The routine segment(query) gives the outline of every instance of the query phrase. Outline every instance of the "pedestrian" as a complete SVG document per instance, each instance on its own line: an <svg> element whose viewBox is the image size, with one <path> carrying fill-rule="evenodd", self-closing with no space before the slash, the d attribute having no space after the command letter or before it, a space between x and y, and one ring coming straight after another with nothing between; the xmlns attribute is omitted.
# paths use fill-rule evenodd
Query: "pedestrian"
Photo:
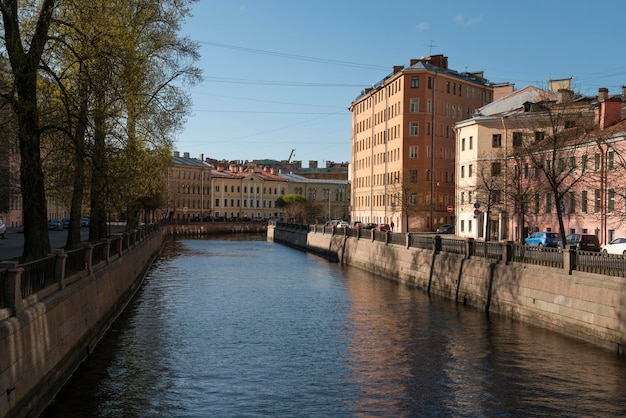
<svg viewBox="0 0 626 418"><path fill-rule="evenodd" d="M394 229L394 222L392 221L390 225L391 229L392 233Z"/></svg>

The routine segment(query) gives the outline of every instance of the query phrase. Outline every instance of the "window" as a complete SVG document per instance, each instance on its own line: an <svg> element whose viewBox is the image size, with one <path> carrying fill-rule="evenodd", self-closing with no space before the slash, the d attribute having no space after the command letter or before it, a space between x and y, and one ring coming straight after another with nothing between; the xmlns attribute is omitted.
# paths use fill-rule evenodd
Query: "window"
<svg viewBox="0 0 626 418"><path fill-rule="evenodd" d="M581 192L581 212L584 213L588 213L588 192L585 190Z"/></svg>
<svg viewBox="0 0 626 418"><path fill-rule="evenodd" d="M220 206L220 200L221 199L217 198L215 200L215 206L218 207Z"/></svg>
<svg viewBox="0 0 626 418"><path fill-rule="evenodd" d="M594 213L599 213L600 211L600 189L595 189L594 192Z"/></svg>
<svg viewBox="0 0 626 418"><path fill-rule="evenodd" d="M465 166L461 166L461 178L464 178L465 176Z"/></svg>
<svg viewBox="0 0 626 418"><path fill-rule="evenodd" d="M411 122L410 125L410 130L409 135L412 136L418 136L419 134L419 123L417 122Z"/></svg>
<svg viewBox="0 0 626 418"><path fill-rule="evenodd" d="M534 134L534 138L535 142L539 142L545 139L545 133L541 131L535 131Z"/></svg>
<svg viewBox="0 0 626 418"><path fill-rule="evenodd" d="M416 113L414 112L419 112L419 99L417 98L413 98L411 99L410 100L410 112Z"/></svg>
<svg viewBox="0 0 626 418"><path fill-rule="evenodd" d="M419 76L412 76L411 79L411 88L419 88Z"/></svg>
<svg viewBox="0 0 626 418"><path fill-rule="evenodd" d="M470 150L473 149L473 138L471 135L469 138L469 148Z"/></svg>
<svg viewBox="0 0 626 418"><path fill-rule="evenodd" d="M512 136L513 146L514 147L518 147L522 146L522 141L523 135L522 137L522 132L513 132Z"/></svg>
<svg viewBox="0 0 626 418"><path fill-rule="evenodd" d="M460 228L461 232L464 232L465 226L465 221L463 220L461 220L461 223Z"/></svg>
<svg viewBox="0 0 626 418"><path fill-rule="evenodd" d="M600 153L595 153L594 156L594 168L596 171L600 169L601 162L601 158Z"/></svg>
<svg viewBox="0 0 626 418"><path fill-rule="evenodd" d="M568 206L568 213L575 213L576 206L575 205L575 192L571 191L568 194L569 199Z"/></svg>
<svg viewBox="0 0 626 418"><path fill-rule="evenodd" d="M501 147L502 143L501 140L501 134L493 134L492 137L492 148Z"/></svg>
<svg viewBox="0 0 626 418"><path fill-rule="evenodd" d="M471 191L469 192L468 193L468 203L472 203L473 192Z"/></svg>
<svg viewBox="0 0 626 418"><path fill-rule="evenodd" d="M432 77L428 77L427 82L428 85L426 86L430 89L432 89Z"/></svg>
<svg viewBox="0 0 626 418"><path fill-rule="evenodd" d="M461 192L461 204L464 204L465 202L465 192Z"/></svg>
<svg viewBox="0 0 626 418"><path fill-rule="evenodd" d="M410 170L410 182L414 183L417 182L417 170Z"/></svg>
<svg viewBox="0 0 626 418"><path fill-rule="evenodd" d="M581 156L581 167L582 173L585 173L587 170L588 155L586 154L585 154Z"/></svg>
<svg viewBox="0 0 626 418"><path fill-rule="evenodd" d="M497 204L501 203L501 195L500 191L492 191L492 196L491 194L493 204Z"/></svg>
<svg viewBox="0 0 626 418"><path fill-rule="evenodd" d="M465 138L462 138L461 143L461 151L464 151L465 149Z"/></svg>
<svg viewBox="0 0 626 418"><path fill-rule="evenodd" d="M432 113L432 104L431 99L427 99L427 111L428 113Z"/></svg>
<svg viewBox="0 0 626 418"><path fill-rule="evenodd" d="M545 213L551 213L552 209L552 197L553 197L551 193L546 193L545 198Z"/></svg>
<svg viewBox="0 0 626 418"><path fill-rule="evenodd" d="M615 152L613 151L609 151L607 154L607 167L610 171L611 170L615 169Z"/></svg>
<svg viewBox="0 0 626 418"><path fill-rule="evenodd" d="M473 174L473 165L471 164L469 165L468 166L468 177L470 177L471 178Z"/></svg>
<svg viewBox="0 0 626 418"><path fill-rule="evenodd" d="M534 196L534 213L537 214L539 213L540 207L540 197L538 193L535 193Z"/></svg>
<svg viewBox="0 0 626 418"><path fill-rule="evenodd" d="M576 122L573 120L566 120L564 124L564 126L566 129L575 127L576 126Z"/></svg>
<svg viewBox="0 0 626 418"><path fill-rule="evenodd" d="M524 173L523 175L524 179L528 179L529 173L529 165L526 161L526 163L524 163Z"/></svg>
<svg viewBox="0 0 626 418"><path fill-rule="evenodd" d="M413 159L418 158L418 146L411 146L409 149L409 158Z"/></svg>
<svg viewBox="0 0 626 418"><path fill-rule="evenodd" d="M417 204L417 194L415 193L411 193L410 200L410 204L414 205Z"/></svg>
<svg viewBox="0 0 626 418"><path fill-rule="evenodd" d="M615 190L611 188L607 190L607 209L609 213L615 212Z"/></svg>
<svg viewBox="0 0 626 418"><path fill-rule="evenodd" d="M501 174L501 163L499 162L495 162L491 163L491 175L493 176L497 176Z"/></svg>

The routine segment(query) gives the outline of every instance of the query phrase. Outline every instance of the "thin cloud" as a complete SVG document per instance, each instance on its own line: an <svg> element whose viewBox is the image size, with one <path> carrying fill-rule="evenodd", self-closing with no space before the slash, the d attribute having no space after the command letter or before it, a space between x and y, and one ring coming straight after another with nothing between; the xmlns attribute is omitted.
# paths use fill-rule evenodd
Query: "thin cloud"
<svg viewBox="0 0 626 418"><path fill-rule="evenodd" d="M427 30L430 28L428 24L425 22L421 22L416 25L416 28L419 33L420 32Z"/></svg>
<svg viewBox="0 0 626 418"><path fill-rule="evenodd" d="M461 14L460 14L455 17L456 22L461 26L465 28L466 28L482 21L482 17L476 17L466 20L466 18Z"/></svg>

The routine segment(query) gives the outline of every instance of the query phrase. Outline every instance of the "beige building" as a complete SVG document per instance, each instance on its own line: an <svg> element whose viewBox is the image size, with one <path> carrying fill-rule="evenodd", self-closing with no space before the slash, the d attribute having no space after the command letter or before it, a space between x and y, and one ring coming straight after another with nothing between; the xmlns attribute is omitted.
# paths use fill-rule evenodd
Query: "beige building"
<svg viewBox="0 0 626 418"><path fill-rule="evenodd" d="M455 134L454 124L471 116L475 110L492 101L494 86L479 73L459 72L448 69L448 59L441 54L410 61L409 67L395 66L391 74L370 88L365 89L351 104L352 123L350 180L351 184L351 219L364 222L381 223L394 223L397 231L431 231L443 224L454 223Z"/></svg>
<svg viewBox="0 0 626 418"><path fill-rule="evenodd" d="M317 210L316 215L318 223L322 223L326 221L335 219L348 221L350 216L349 209L350 185L347 179L331 179L309 178L297 174L289 173L279 173L287 182L287 194L296 194L304 197L315 204Z"/></svg>
<svg viewBox="0 0 626 418"><path fill-rule="evenodd" d="M166 189L165 198L167 210L165 216L171 219L179 220L202 219L209 214L210 202L210 185L211 165L205 162L202 155L198 158L191 158L188 152L181 157L179 152L175 152L172 158L172 166L170 167L166 183Z"/></svg>

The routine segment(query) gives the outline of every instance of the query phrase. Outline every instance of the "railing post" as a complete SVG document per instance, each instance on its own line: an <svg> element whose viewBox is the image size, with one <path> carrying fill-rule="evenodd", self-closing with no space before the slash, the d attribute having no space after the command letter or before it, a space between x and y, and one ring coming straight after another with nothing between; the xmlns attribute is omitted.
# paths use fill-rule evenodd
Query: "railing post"
<svg viewBox="0 0 626 418"><path fill-rule="evenodd" d="M564 270L566 270L568 275L572 274L576 267L576 250L574 246L570 246L562 251L563 257L563 264Z"/></svg>
<svg viewBox="0 0 626 418"><path fill-rule="evenodd" d="M63 249L53 249L52 252L56 257L55 276L56 281L59 285L59 289L63 289L65 287L64 283L66 262L68 256Z"/></svg>
<svg viewBox="0 0 626 418"><path fill-rule="evenodd" d="M512 261L513 257L513 242L511 241L505 241L507 242L502 243L502 262L506 265L507 265Z"/></svg>
<svg viewBox="0 0 626 418"><path fill-rule="evenodd" d="M474 238L469 237L466 241L465 246L465 259L469 259L475 255L475 242Z"/></svg>
<svg viewBox="0 0 626 418"><path fill-rule="evenodd" d="M85 253L85 262L88 273L90 276L93 272L93 251L94 245L90 243L86 246Z"/></svg>
<svg viewBox="0 0 626 418"><path fill-rule="evenodd" d="M4 290L6 298L7 307L11 310L11 315L14 316L23 311L23 304L21 290L21 276L24 269L20 267L18 261L4 261L0 263L0 268L4 268L7 269L7 274L4 281Z"/></svg>
<svg viewBox="0 0 626 418"><path fill-rule="evenodd" d="M104 249L103 247L104 254L106 258L106 264L108 265L110 262L110 255L111 239L107 238L104 238L100 241L104 242Z"/></svg>
<svg viewBox="0 0 626 418"><path fill-rule="evenodd" d="M440 235L436 235L434 238L433 245L433 250L436 255L442 251L442 239Z"/></svg>
<svg viewBox="0 0 626 418"><path fill-rule="evenodd" d="M405 238L405 244L407 249L410 248L411 244L411 234L408 232L407 231Z"/></svg>

